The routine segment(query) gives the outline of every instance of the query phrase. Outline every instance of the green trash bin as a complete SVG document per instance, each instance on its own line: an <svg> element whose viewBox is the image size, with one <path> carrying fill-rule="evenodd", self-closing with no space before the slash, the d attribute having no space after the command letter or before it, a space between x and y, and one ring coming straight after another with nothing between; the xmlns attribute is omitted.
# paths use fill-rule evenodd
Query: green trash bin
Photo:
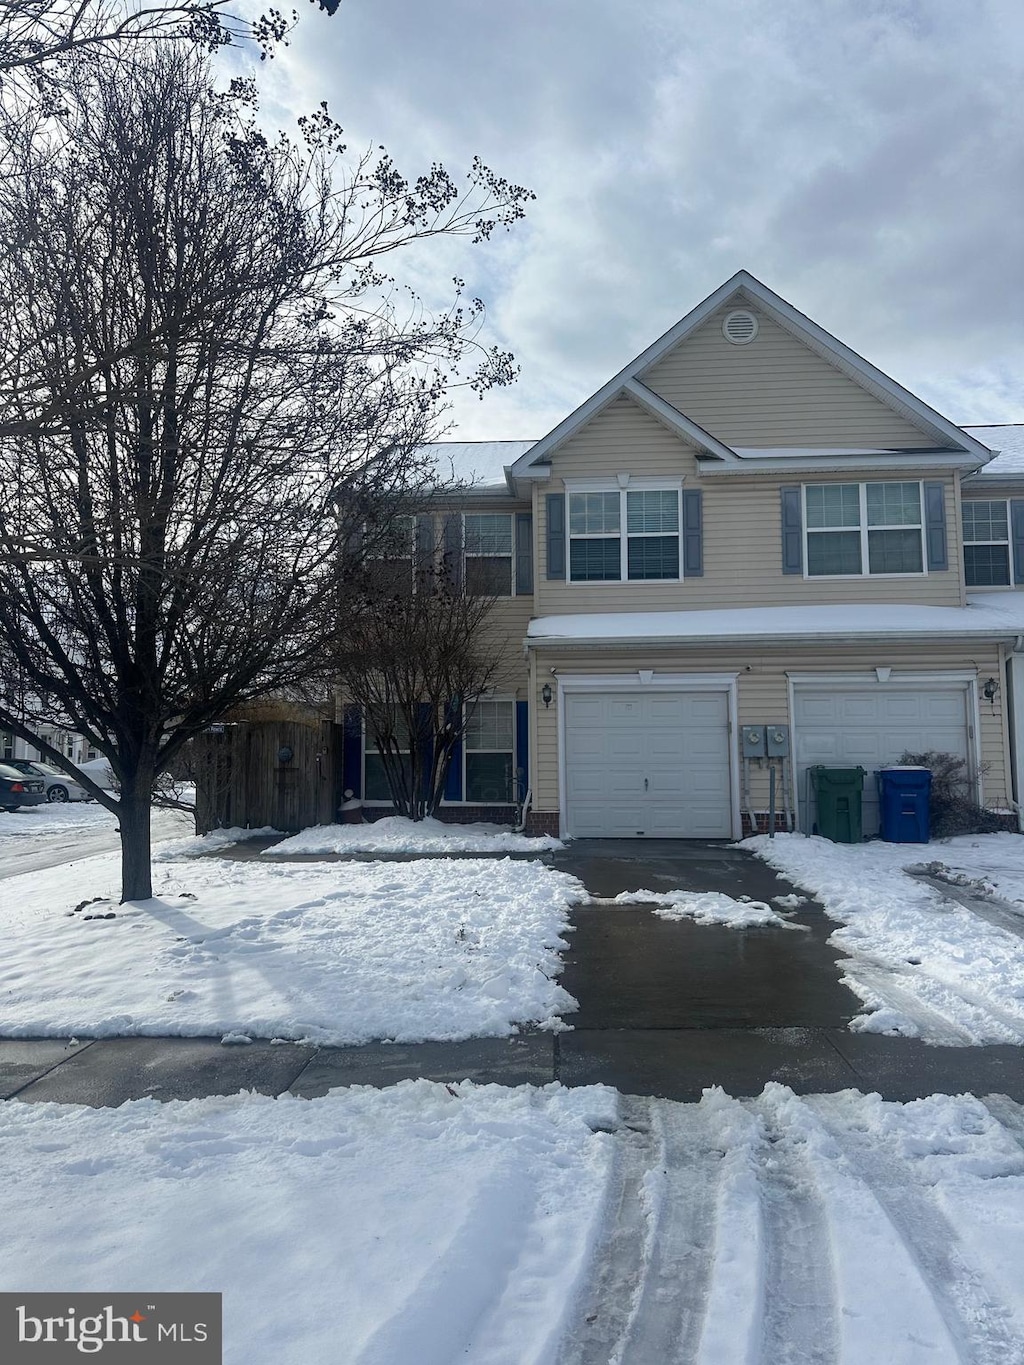
<svg viewBox="0 0 1024 1365"><path fill-rule="evenodd" d="M862 794L865 771L862 767L840 769L816 766L809 769L815 796L815 814L814 832L835 842L858 843L862 841Z"/></svg>

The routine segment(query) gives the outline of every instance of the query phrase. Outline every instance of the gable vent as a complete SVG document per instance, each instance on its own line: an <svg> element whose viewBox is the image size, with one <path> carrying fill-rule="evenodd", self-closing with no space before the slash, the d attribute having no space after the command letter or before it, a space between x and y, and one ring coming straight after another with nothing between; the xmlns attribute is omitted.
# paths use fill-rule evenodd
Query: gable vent
<svg viewBox="0 0 1024 1365"><path fill-rule="evenodd" d="M756 315L746 310L734 310L725 317L722 327L723 333L728 341L737 345L743 345L752 342L758 334L758 323Z"/></svg>

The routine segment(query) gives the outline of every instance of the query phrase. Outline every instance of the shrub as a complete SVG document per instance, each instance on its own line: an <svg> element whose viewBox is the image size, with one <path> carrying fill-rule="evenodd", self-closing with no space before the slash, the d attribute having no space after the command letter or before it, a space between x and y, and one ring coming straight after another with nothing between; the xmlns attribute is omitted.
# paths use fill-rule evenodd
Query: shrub
<svg viewBox="0 0 1024 1365"><path fill-rule="evenodd" d="M979 805L974 797L974 784L968 773L966 760L950 753L935 751L926 751L921 753L904 752L898 761L902 765L925 767L932 771L929 807L931 838L942 838L959 835L997 832L1006 828L1006 823L1002 818Z"/></svg>

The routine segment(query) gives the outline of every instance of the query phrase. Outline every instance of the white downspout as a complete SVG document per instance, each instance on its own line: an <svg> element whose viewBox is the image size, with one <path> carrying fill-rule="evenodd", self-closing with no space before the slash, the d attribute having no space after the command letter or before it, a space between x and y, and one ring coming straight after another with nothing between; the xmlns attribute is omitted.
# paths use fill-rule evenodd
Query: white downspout
<svg viewBox="0 0 1024 1365"><path fill-rule="evenodd" d="M1017 812L1019 830L1024 833L1024 801L1021 796L1024 791L1024 636L1017 636L1008 659L1010 686L1009 709L1010 747L1012 770L1012 783L1015 790L1015 805Z"/></svg>

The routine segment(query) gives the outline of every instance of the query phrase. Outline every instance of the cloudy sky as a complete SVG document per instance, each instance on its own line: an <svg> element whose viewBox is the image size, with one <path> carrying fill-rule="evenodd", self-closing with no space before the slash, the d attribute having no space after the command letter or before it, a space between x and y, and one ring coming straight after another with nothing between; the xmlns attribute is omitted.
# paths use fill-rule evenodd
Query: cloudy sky
<svg viewBox="0 0 1024 1365"><path fill-rule="evenodd" d="M305 8L289 49L259 73L266 115L283 125L324 98L356 148L383 143L407 174L439 161L455 172L475 155L538 195L525 223L490 247L462 242L407 260L410 277L428 295L457 271L488 304L486 338L513 350L522 369L518 384L485 397L456 396L453 417L459 439L538 438L738 268L748 269L797 307L952 419L962 423L1024 421L1024 9L1019 0L566 0L344 0L334 19Z"/></svg>

